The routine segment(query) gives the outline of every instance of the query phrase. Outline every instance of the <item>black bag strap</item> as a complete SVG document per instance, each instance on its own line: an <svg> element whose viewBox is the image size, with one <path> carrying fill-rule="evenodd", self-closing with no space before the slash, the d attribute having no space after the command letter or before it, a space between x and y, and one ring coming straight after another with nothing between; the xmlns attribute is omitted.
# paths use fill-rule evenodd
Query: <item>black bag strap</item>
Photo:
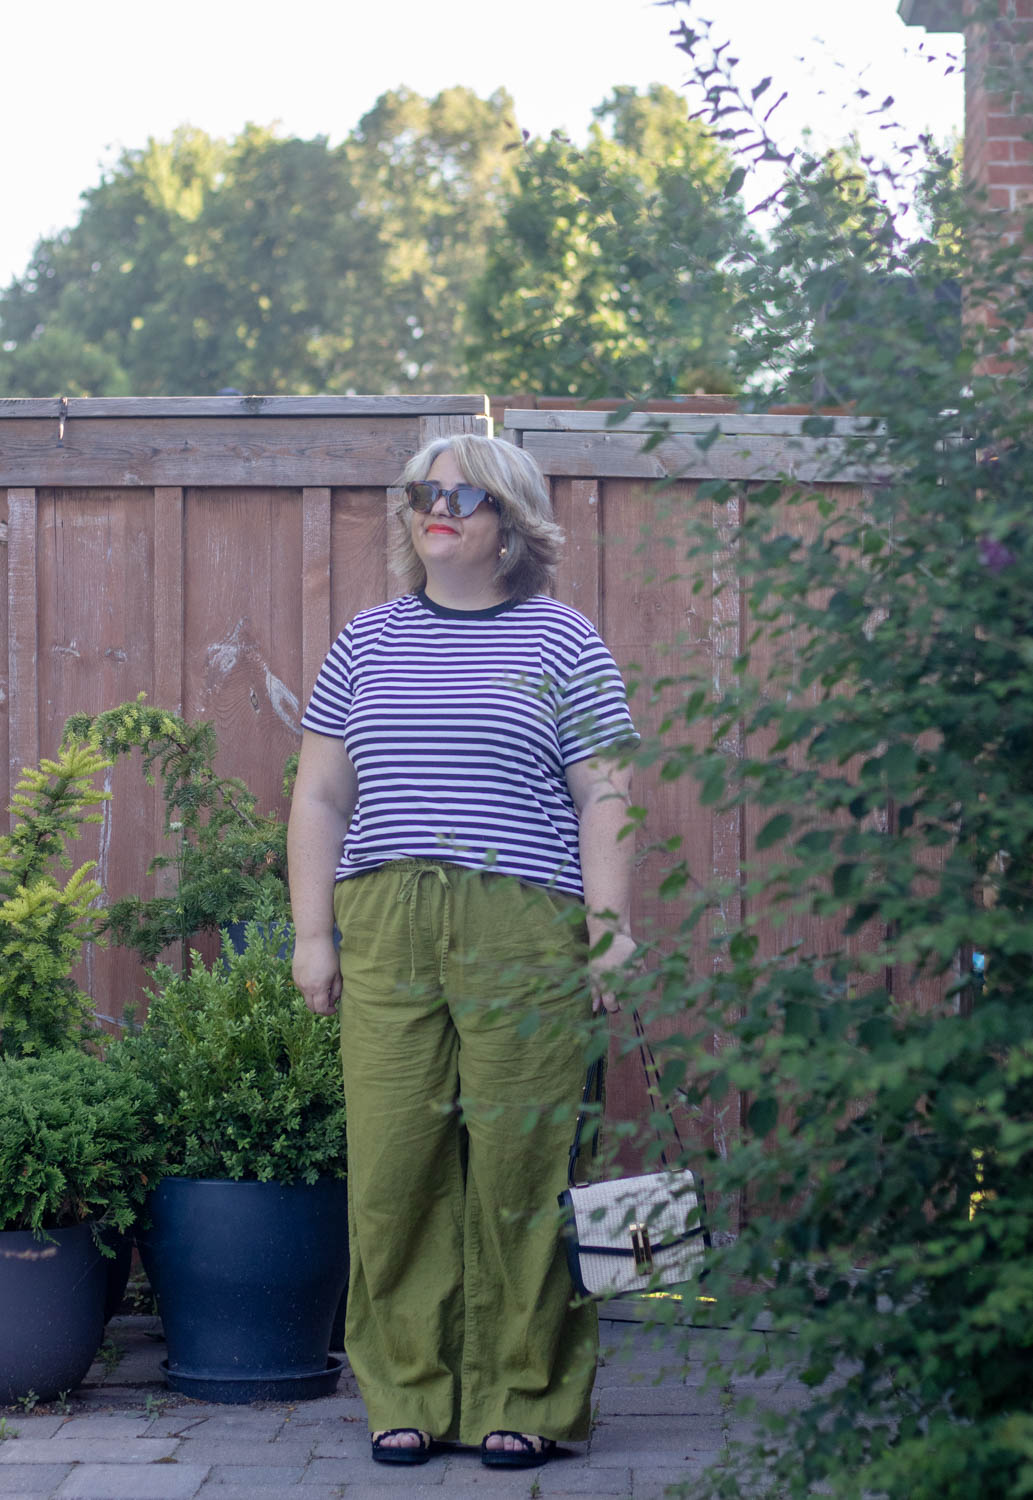
<svg viewBox="0 0 1033 1500"><path fill-rule="evenodd" d="M575 1186L577 1162L580 1152L588 1105L594 1102L599 1103L602 1097L603 1061L600 1057L589 1065L568 1159L568 1186ZM593 1155L596 1146L601 1122L597 1122L592 1133Z"/></svg>
<svg viewBox="0 0 1033 1500"><path fill-rule="evenodd" d="M576 1185L576 1167L581 1145L588 1107L593 1102L600 1102L602 1095L603 1062L601 1057L589 1065L568 1160L568 1188ZM652 1098L660 1096L658 1067L638 1011L633 1007L631 1012L647 1084L647 1094ZM667 1104L666 1109L671 1129L680 1152L684 1154L684 1145L671 1109ZM664 1148L664 1141L658 1126L654 1126L660 1146L660 1160L666 1169L669 1165ZM599 1128L598 1123L592 1137L597 1137Z"/></svg>

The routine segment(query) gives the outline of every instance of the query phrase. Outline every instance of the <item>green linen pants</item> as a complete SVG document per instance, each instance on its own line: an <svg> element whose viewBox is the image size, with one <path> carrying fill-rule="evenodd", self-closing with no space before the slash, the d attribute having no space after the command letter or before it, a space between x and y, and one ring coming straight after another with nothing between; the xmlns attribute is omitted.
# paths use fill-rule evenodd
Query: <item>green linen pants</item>
<svg viewBox="0 0 1033 1500"><path fill-rule="evenodd" d="M572 1306L572 1289L558 1230L557 1195L564 1187L574 1111L583 1085L585 1034L591 1006L584 978L585 931L579 904L571 898L506 877L424 859L403 859L337 884L334 909L341 935L341 1046L347 1111L351 1267L345 1344L373 1429L411 1427L472 1446L493 1430L515 1430L561 1440L587 1439L598 1336L595 1305Z"/></svg>

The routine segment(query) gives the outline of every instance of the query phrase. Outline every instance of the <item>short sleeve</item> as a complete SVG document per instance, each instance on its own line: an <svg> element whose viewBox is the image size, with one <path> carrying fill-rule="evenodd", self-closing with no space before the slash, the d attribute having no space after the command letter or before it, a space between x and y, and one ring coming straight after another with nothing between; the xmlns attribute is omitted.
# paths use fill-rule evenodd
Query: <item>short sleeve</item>
<svg viewBox="0 0 1033 1500"><path fill-rule="evenodd" d="M330 737L345 738L346 722L352 699L352 636L350 625L338 637L330 649L317 677L311 697L302 720L302 728Z"/></svg>
<svg viewBox="0 0 1033 1500"><path fill-rule="evenodd" d="M640 741L629 711L625 686L615 662L600 638L593 631L583 643L576 663L565 684L558 715L558 732L562 761L565 766L590 757L602 751L634 746Z"/></svg>

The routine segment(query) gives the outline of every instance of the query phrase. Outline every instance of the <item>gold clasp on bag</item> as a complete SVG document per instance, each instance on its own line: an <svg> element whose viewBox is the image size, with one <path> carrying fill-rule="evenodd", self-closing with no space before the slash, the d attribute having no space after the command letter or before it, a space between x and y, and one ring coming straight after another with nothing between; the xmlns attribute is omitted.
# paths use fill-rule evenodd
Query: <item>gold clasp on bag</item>
<svg viewBox="0 0 1033 1500"><path fill-rule="evenodd" d="M636 1270L640 1273L646 1275L652 1274L654 1267L652 1250L647 1226L643 1224L631 1224L629 1229Z"/></svg>

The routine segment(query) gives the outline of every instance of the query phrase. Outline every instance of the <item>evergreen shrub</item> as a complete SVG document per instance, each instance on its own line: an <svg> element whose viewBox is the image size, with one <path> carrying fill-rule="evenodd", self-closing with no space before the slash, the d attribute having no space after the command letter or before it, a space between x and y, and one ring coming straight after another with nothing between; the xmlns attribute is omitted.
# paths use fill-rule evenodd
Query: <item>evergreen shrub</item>
<svg viewBox="0 0 1033 1500"><path fill-rule="evenodd" d="M147 1018L138 1034L126 1039L117 1050L118 1062L153 1089L156 1101L152 1127L161 1151L161 1175L311 1183L321 1176L344 1177L346 1169L345 1112L336 1021L310 1013L292 981L290 960L277 955L278 938L249 923L245 952L235 953L227 939L223 956L209 968L195 952L188 972L179 974L163 964L156 967Z"/></svg>
<svg viewBox="0 0 1033 1500"><path fill-rule="evenodd" d="M157 1153L149 1125L154 1106L154 1090L140 1078L129 1078L97 1057L67 1048L36 1056L0 1058L0 1229L45 1232L91 1220L121 1232L130 1229L151 1183ZM97 1241L105 1255L114 1253L101 1238Z"/></svg>
<svg viewBox="0 0 1033 1500"><path fill-rule="evenodd" d="M34 1053L46 1048L79 1045L94 1031L90 1001L70 977L86 943L99 939L104 917L95 904L102 889L91 876L92 862L85 862L63 880L54 871L72 868L67 848L85 824L101 820L97 807L110 795L96 786L97 776L110 764L93 746L66 743L56 760L44 760L38 768L26 768L18 781L12 802L13 828L9 834L0 834L0 1057Z"/></svg>

